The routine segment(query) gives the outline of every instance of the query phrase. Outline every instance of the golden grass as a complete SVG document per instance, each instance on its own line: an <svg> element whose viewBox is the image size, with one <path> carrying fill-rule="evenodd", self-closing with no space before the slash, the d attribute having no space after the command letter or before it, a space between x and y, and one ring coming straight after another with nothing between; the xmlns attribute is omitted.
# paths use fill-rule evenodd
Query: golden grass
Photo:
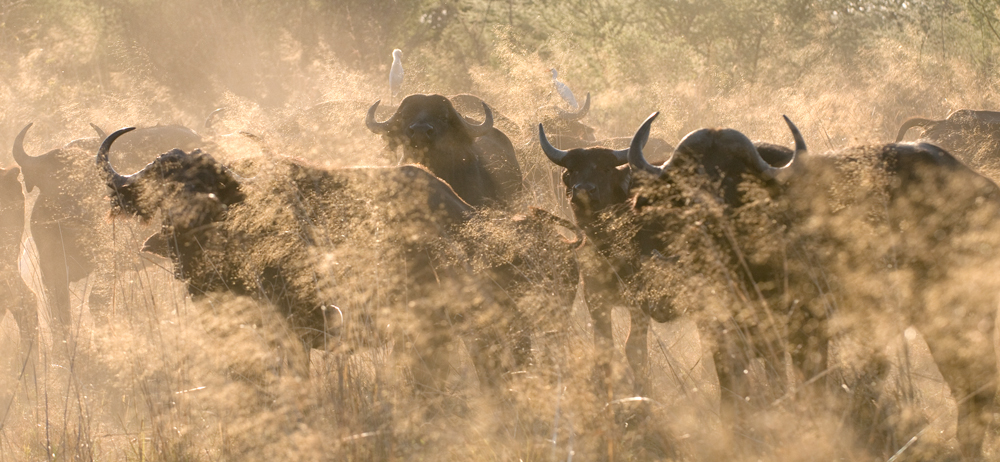
<svg viewBox="0 0 1000 462"><path fill-rule="evenodd" d="M456 340L449 352L450 376L434 399L415 396L397 346L383 337L334 345L329 352L312 351L308 378L289 373L284 366L298 346L280 317L267 303L219 294L193 301L171 273L171 262L135 252L153 229L124 219L102 223L102 270L74 285L72 342L64 344L50 333L46 309L40 304L41 342L30 352L18 351L18 333L11 316L0 317L0 353L20 358L0 371L0 461L55 460L602 460L611 452L619 460L874 460L955 446L956 401L931 358L924 336L949 334L950 309L994 296L992 262L962 266L923 295L939 309L940 332L915 331L905 316L920 282L907 272L855 267L854 254L830 256L845 276L838 284L857 287L849 299L835 300L846 314L832 323L839 336L831 348L832 369L818 379L835 398L809 387L811 378L777 374L774 363L752 362L745 371L753 398L745 425L733 429L720 414L720 391L711 350L714 340L700 315L726 313L736 304L714 273L696 265L658 280L684 286L688 316L650 329L651 389L642 399L630 400L634 380L622 350L629 320L623 306L616 310L611 392L600 388L589 315L579 296L573 306L552 306L554 282L536 274L522 301L536 327L532 365L511 373L498 393L482 391L465 343ZM916 115L941 117L958 108L995 108L1000 94L966 67L966 57L925 54L903 34L861 50L850 69L831 58L805 67L791 85L728 82L680 43L665 39L648 46L645 37L621 36L616 54L586 56L569 38L551 37L540 51L526 51L498 25L488 58L472 69L454 69L428 49L406 54L408 90L447 94L475 93L521 129L510 134L529 182L524 203L568 215L560 186L534 140L540 106L559 103L550 87L548 68L556 65L579 96L590 90L595 101L587 120L603 137L628 136L654 110L662 111L652 134L675 144L685 133L702 126L729 126L757 139L792 146L781 115L786 114L799 126L813 152L892 140L901 121ZM140 38L137 27L154 19L137 13L126 29L140 44L108 40L110 26L89 15L46 29L37 45L0 69L0 146L11 146L16 132L28 122L36 123L26 145L34 155L91 134L90 121L108 130L122 126L179 123L198 129L212 108L225 107L216 134L248 130L264 138L266 150L328 166L393 165L397 162L363 126L364 110L377 99L387 100L385 69L362 70L343 64L322 46L309 61L297 37L275 32L274 44L253 34L266 18L230 16L211 8L171 35L156 27ZM832 238L861 243L851 251L883 255L892 250L884 229L862 226L844 216L821 224L842 232ZM260 155L261 147L240 137L219 137L216 157L226 162ZM381 262L361 245L327 254L328 261L363 269ZM521 244L515 229L485 224L466 231L499 246ZM190 66L190 80L162 81L152 73L163 65ZM842 401L871 417L870 435L849 425ZM395 280L370 272L349 280L360 292ZM37 266L25 256L21 273L39 294ZM579 79L598 88L574 84L574 68L590 58L602 72L579 72ZM90 306L83 295L97 290L111 294L109 306ZM956 245L972 252L990 239L972 235ZM378 300L357 303L362 309L384 309ZM850 388L879 375L883 378L873 387ZM1000 178L994 164L982 163L985 174ZM759 226L741 235L762 242ZM772 62L769 76L792 71ZM204 92L196 96L183 90L187 84ZM0 165L13 164L9 154L0 154ZM235 34L213 43L225 30ZM486 254L502 261L508 254ZM959 348L964 355L984 354Z"/></svg>

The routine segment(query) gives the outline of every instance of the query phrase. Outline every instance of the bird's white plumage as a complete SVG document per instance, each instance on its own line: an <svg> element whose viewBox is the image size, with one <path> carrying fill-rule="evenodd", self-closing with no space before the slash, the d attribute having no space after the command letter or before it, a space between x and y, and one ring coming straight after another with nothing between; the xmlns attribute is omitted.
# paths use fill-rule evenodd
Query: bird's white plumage
<svg viewBox="0 0 1000 462"><path fill-rule="evenodd" d="M401 89L404 77L404 72L401 60L402 56L402 52L400 49L396 49L392 52L393 60L389 75L389 81L391 94L392 98L398 95Z"/></svg>
<svg viewBox="0 0 1000 462"><path fill-rule="evenodd" d="M558 79L558 73L556 69L552 67L551 71L553 84L555 87L556 91L565 102L575 111L579 109L579 105L574 95L569 87Z"/></svg>

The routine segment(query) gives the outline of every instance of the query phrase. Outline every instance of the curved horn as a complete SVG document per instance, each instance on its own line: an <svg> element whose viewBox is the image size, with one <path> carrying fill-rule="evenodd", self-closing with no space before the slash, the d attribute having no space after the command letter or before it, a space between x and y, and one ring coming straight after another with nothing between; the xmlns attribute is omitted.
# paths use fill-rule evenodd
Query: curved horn
<svg viewBox="0 0 1000 462"><path fill-rule="evenodd" d="M488 105L484 102L482 103L485 116L484 121L478 125L473 125L462 119L467 131L474 139L485 135L493 128L493 116L492 111Z"/></svg>
<svg viewBox="0 0 1000 462"><path fill-rule="evenodd" d="M238 134L256 143L260 148L262 153L266 155L273 156L274 152L270 148L270 147L263 137L251 132L240 130Z"/></svg>
<svg viewBox="0 0 1000 462"><path fill-rule="evenodd" d="M23 142L25 135L29 128L33 126L33 123L30 123L25 126L15 138L12 152L15 162L23 168L26 167L31 168L37 165L38 161L35 157L29 156L24 149Z"/></svg>
<svg viewBox="0 0 1000 462"><path fill-rule="evenodd" d="M117 138L126 133L135 129L135 127L127 127L116 131L104 139L97 153L96 160L97 165L103 169L107 175L107 179L108 185L117 189L125 185L128 181L129 177L118 174L113 168L110 163L108 156L109 151L112 144Z"/></svg>
<svg viewBox="0 0 1000 462"><path fill-rule="evenodd" d="M754 148L755 157L754 161L764 177L779 181L785 181L787 173L791 171L790 168L797 158L805 154L807 150L805 142L799 130L791 120L785 115L782 116L791 131L795 142L795 150L791 160L785 165L781 167L776 167L772 166L765 161Z"/></svg>
<svg viewBox="0 0 1000 462"><path fill-rule="evenodd" d="M375 118L375 114L381 100L377 100L368 110L365 121L366 127L374 133L380 135L388 133L389 130L388 121L384 122L377 122Z"/></svg>
<svg viewBox="0 0 1000 462"><path fill-rule="evenodd" d="M899 142L902 141L905 135L908 130L914 127L920 127L922 128L928 125L935 124L941 121L939 121L922 118L912 118L905 121L900 128L896 138L895 142Z"/></svg>
<svg viewBox="0 0 1000 462"><path fill-rule="evenodd" d="M103 139L107 136L105 132L98 126L96 124L90 123L89 125L95 130L99 138Z"/></svg>
<svg viewBox="0 0 1000 462"><path fill-rule="evenodd" d="M585 101L582 107L576 112L570 112L558 110L558 116L562 119L566 121L577 121L581 119L586 116L589 112L591 99L590 98L590 93L588 92L585 97Z"/></svg>
<svg viewBox="0 0 1000 462"><path fill-rule="evenodd" d="M799 157L806 154L807 150L806 144L799 130L791 120L787 116L783 115L785 121L792 133L795 143L795 151L792 158L785 167L787 167Z"/></svg>
<svg viewBox="0 0 1000 462"><path fill-rule="evenodd" d="M554 164L565 167L563 163L568 152L569 151L560 150L551 145L551 144L547 139L541 122L539 125L539 139L542 149L545 154Z"/></svg>
<svg viewBox="0 0 1000 462"><path fill-rule="evenodd" d="M644 171L652 174L658 177L664 173L665 169L662 167L656 167L649 164L644 157L642 151L648 140L652 122L657 118L659 112L655 112L647 118L639 128L633 137L628 151L627 158L631 169Z"/></svg>
<svg viewBox="0 0 1000 462"><path fill-rule="evenodd" d="M213 124L215 119L219 117L221 113L225 112L225 108L218 108L212 112L206 119L203 126L207 129L213 129Z"/></svg>

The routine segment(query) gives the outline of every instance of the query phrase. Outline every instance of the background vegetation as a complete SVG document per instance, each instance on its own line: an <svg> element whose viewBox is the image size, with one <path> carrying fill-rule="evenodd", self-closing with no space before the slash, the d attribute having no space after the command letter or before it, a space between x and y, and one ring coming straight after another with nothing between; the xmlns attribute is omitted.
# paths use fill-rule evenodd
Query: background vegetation
<svg viewBox="0 0 1000 462"><path fill-rule="evenodd" d="M812 150L824 151L861 143L891 141L902 120L917 115L941 118L957 108L1000 108L1000 0L803 0L342 0L238 1L216 0L0 0L0 147L0 165L10 166L13 137L28 121L36 123L25 144L34 155L92 133L89 122L104 127L177 123L198 129L214 108L227 108L215 131L249 130L262 135L276 152L330 165L389 165L379 140L362 127L365 107L376 99L389 100L387 77L393 48L404 50L405 93L478 94L515 124L511 135L529 175L551 168L531 142L542 105L559 103L550 85L550 67L581 96L590 91L595 102L586 121L598 129L598 137L629 136L651 111L663 111L653 133L674 144L690 130L705 126L731 126L756 139L791 145L780 114L787 114L800 126ZM0 374L0 460L514 460L593 459L607 452L597 442L611 434L627 458L694 460L810 460L837 457L858 461L874 457L847 444L838 415L808 414L785 402L765 410L751 444L719 429L717 384L690 319L653 327L654 411L635 433L605 422L608 403L593 388L591 340L586 309L579 306L561 323L566 343L539 344L556 351L549 377L515 383L505 407L480 394L468 358L456 353L450 393L458 403L432 416L410 399L385 352L374 347L345 356L314 358L311 381L280 377L271 382L238 379L245 369L274 363L271 336L242 330L243 322L265 324L243 299L193 304L162 262L135 256L144 236L141 224L108 223L110 250L122 264L113 273L117 296L109 325L94 325L82 300L93 280L76 285L80 323L78 350L41 344L41 367L33 375L13 365ZM894 375L907 378L909 398L928 423L919 431L953 441L955 406L917 333L911 330L889 347L889 356L916 358L912 369L895 366ZM540 181L532 185L533 205L561 211L559 189ZM17 348L16 330L9 315L0 322L0 355ZM617 353L618 396L627 396L629 378ZM238 144L217 156L231 160L257 148ZM38 281L29 257L23 258L25 278ZM615 335L623 338L620 312Z"/></svg>

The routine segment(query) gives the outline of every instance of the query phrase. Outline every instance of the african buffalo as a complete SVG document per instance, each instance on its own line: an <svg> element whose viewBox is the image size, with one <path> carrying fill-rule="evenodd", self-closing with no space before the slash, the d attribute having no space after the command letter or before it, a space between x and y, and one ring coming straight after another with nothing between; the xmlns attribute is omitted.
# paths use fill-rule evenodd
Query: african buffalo
<svg viewBox="0 0 1000 462"><path fill-rule="evenodd" d="M911 128L922 128L919 137L940 146L977 168L989 164L994 164L1000 156L1000 112L970 110L965 109L956 111L943 120L935 120L923 118L912 118L905 121L900 128L895 141L900 143Z"/></svg>
<svg viewBox="0 0 1000 462"><path fill-rule="evenodd" d="M10 311L18 325L20 338L20 354L12 354L8 356L15 362L14 366L19 370L22 365L21 361L26 360L30 369L35 363L30 357L37 355L38 329L37 305L35 297L22 278L19 269L19 260L22 248L22 236L24 231L25 199L18 177L20 170L14 167L6 169L0 168L0 299L4 300L6 308Z"/></svg>
<svg viewBox="0 0 1000 462"><path fill-rule="evenodd" d="M956 111L943 120L935 120L924 118L910 118L901 125L897 135L896 142L901 142L909 130L915 127L923 128L920 137L934 140L947 137L953 132L972 130L979 128L992 128L1000 123L1000 112L988 111L981 111L964 109Z"/></svg>
<svg viewBox="0 0 1000 462"><path fill-rule="evenodd" d="M799 222L792 229L809 240L837 302L836 318L858 338L866 340L869 356L879 356L888 335L903 329L896 328L880 334L879 326L909 323L921 332L940 371L958 404L958 439L963 457L974 460L982 458L982 445L995 411L998 374L994 337L999 288L994 278L1000 247L997 237L1000 225L1000 187L937 146L925 143L897 143L855 147L831 153L799 156L791 167L796 171L788 181L787 201ZM909 433L887 450L891 454L913 435ZM871 400L861 393L861 401Z"/></svg>
<svg viewBox="0 0 1000 462"><path fill-rule="evenodd" d="M41 281L45 290L44 296L57 329L68 329L71 323L69 284L85 277L95 270L99 245L105 238L101 235L101 225L104 221L98 210L100 206L100 190L95 183L96 178L87 178L97 173L90 162L85 162L87 155L80 146L88 142L78 140L38 156L28 156L23 147L24 137L32 124L27 124L15 138L12 155L21 168L26 192L36 188L40 190L30 214L30 231L38 252ZM105 304L103 288L95 288L91 295L94 313Z"/></svg>
<svg viewBox="0 0 1000 462"><path fill-rule="evenodd" d="M496 386L500 380L499 337L517 327L503 308L510 303L495 300L499 291L468 270L462 246L455 239L474 211L447 184L420 166L323 169L285 158L248 161L243 167L258 174L253 180L245 180L201 150L188 153L176 150L160 155L144 169L128 177L116 173L106 158L112 142L128 130L121 130L108 137L97 154L97 162L105 172L114 212L148 219L159 212L163 218L161 232L148 239L145 248L169 256L192 295L225 292L251 296L275 304L299 337L309 346L325 347L331 333L347 336L343 326L392 325L400 349L411 349L416 385L436 390L446 373L452 323L461 328L484 386Z"/></svg>
<svg viewBox="0 0 1000 462"><path fill-rule="evenodd" d="M628 166L630 150L641 154L643 145L648 142L651 117L637 132L627 148L616 151L606 148L581 148L561 150L551 146L540 126L540 139L545 153L552 162L565 168L563 179L577 223L587 231L588 238L601 258L593 259L599 266L584 264L588 305L595 320L595 334L604 343L610 343L610 324L602 319L610 316L610 302L622 300L622 293L635 294L640 259L666 252L669 241L662 223L647 222L653 201L648 197L638 197L634 205L629 203L633 191L635 171L657 171L647 163ZM725 203L738 207L742 203L736 191L747 177L760 177L759 169L766 165L771 173L775 170L761 156L754 145L736 132L704 130L688 134L665 165L669 167L675 165L698 166L725 190ZM639 298L630 310L632 326L626 345L626 357L639 378L646 377L646 333L650 316L663 323L675 314L660 304ZM702 146L717 137L724 141L718 146ZM728 369L720 370L720 379L725 383L728 379ZM702 156L695 153L703 148L717 154ZM780 152L780 148L762 144L766 150ZM622 232L632 232L629 239L622 236ZM726 361L717 360L717 365L722 367Z"/></svg>
<svg viewBox="0 0 1000 462"><path fill-rule="evenodd" d="M375 102L370 108L366 117L366 126L373 132L383 136L391 152L402 146L402 161L423 164L434 174L451 185L457 194L474 207L490 204L508 206L521 191L522 176L512 144L506 135L493 127L492 110L484 103L485 120L479 125L473 124L457 112L451 102L444 96L415 94L406 97L391 117L385 122L377 122L374 116L380 102Z"/></svg>
<svg viewBox="0 0 1000 462"><path fill-rule="evenodd" d="M964 457L980 458L982 442L995 408L997 365L992 342L998 289L990 271L1000 246L996 240L1000 202L1000 188L935 145L902 143L858 147L821 155L806 153L804 141L794 128L797 150L786 167L776 169L757 155L751 143L736 131L699 130L682 141L676 152L687 152L688 164L673 160L662 167L653 167L642 159L638 136L629 155L633 170L650 172L660 180L637 188L636 209L639 234L653 232L668 258L643 267L639 281L654 318L674 316L685 300L703 301L704 291L687 287L713 267L727 267L726 285L737 290L740 305L758 305L759 309L736 313L715 340L721 346L751 340L728 348L731 375L745 369L747 359L759 354L771 366L780 366L786 353L805 378L822 377L827 369L825 346L833 334L844 331L861 343L860 366L884 372L885 326L900 318L922 331L934 358L959 403L959 440ZM868 442L878 441L863 411L871 400L869 379L850 384L855 401L851 414L858 436ZM687 274L688 283L669 288L664 282L674 273ZM693 245L718 250L705 261L689 250ZM766 193L760 194L747 187L745 179L761 181ZM711 194L683 195L684 183ZM893 453L913 435L907 433L902 441L883 449ZM741 159L742 171L729 170L733 159ZM780 379L787 371L776 367L769 372ZM945 449L932 447L921 449L936 454ZM721 382L727 367L719 369ZM681 186L672 192L670 182ZM902 422L900 415L889 421Z"/></svg>
<svg viewBox="0 0 1000 462"><path fill-rule="evenodd" d="M632 143L628 156L634 179L636 233L644 251L667 256L652 259L641 270L635 282L641 304L654 319L662 323L682 313L692 314L710 338L726 413L741 413L742 405L767 403L782 395L784 388L769 396L754 396L742 382L754 363L763 360L765 376L789 387L785 358L789 355L796 370L809 378L826 369L826 334L823 329L826 314L817 298L817 290L805 275L807 259L798 258L802 251L785 236L785 212L777 200L783 192L781 183L791 172L788 164L773 166L744 134L732 129L699 129L687 135L678 145L671 158L660 167L650 165L643 156L641 142L648 134L656 113L643 124ZM806 145L796 127L785 117L796 143L791 158L804 154ZM763 149L779 155L784 149L763 145Z"/></svg>
<svg viewBox="0 0 1000 462"><path fill-rule="evenodd" d="M576 223L586 234L588 243L580 253L580 262L587 305L594 323L594 345L600 355L599 366L607 370L611 352L614 347L611 320L611 311L613 304L620 301L624 289L621 285L630 279L638 264L637 254L621 251L614 245L617 241L606 227L607 215L623 211L630 192L631 174L627 165L627 149L617 151L606 148L579 148L566 151L555 148L548 141L543 125L539 123L539 139L544 153L552 163L565 169L562 178ZM645 374L646 336L649 317L634 305L630 310L630 331L626 344L626 356L637 376L636 388L641 390Z"/></svg>
<svg viewBox="0 0 1000 462"><path fill-rule="evenodd" d="M106 240L101 227L106 223L101 210L102 193L90 155L101 144L98 138L82 138L38 156L29 156L23 146L25 135L32 124L27 124L17 136L13 148L13 158L20 165L26 192L38 187L39 193L30 214L30 231L38 251L41 277L46 299L58 328L67 328L71 320L69 284L85 277L96 269L108 266L96 264L103 254L102 247ZM133 159L151 156L175 147L195 144L201 138L186 128L171 125L145 128L135 131L121 157L123 163L133 168L141 164ZM92 312L99 313L110 301L107 287L95 287L90 298Z"/></svg>

